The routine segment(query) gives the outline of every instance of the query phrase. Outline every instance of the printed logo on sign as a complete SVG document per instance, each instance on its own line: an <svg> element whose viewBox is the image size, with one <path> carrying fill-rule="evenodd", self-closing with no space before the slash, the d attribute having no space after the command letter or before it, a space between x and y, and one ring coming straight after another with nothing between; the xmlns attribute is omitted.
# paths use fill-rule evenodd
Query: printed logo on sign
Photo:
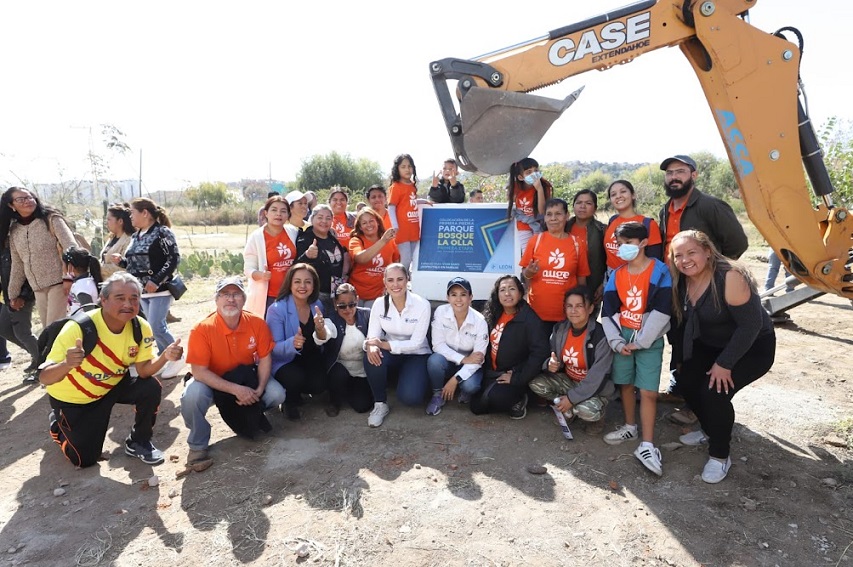
<svg viewBox="0 0 853 567"><path fill-rule="evenodd" d="M647 11L627 18L625 21L615 21L609 22L599 27L584 31L576 41L568 37L557 40L551 46L548 53L549 62L555 66L561 66L592 56L592 62L597 63L626 54L649 45L649 40L651 31L650 12Z"/></svg>
<svg viewBox="0 0 853 567"><path fill-rule="evenodd" d="M563 268L565 264L565 255L557 248L550 253L549 258L549 264L551 264L555 270L559 270Z"/></svg>
<svg viewBox="0 0 853 567"><path fill-rule="evenodd" d="M635 312L640 311L643 307L642 290L637 288L637 286L633 286L627 293L626 306L629 310Z"/></svg>
<svg viewBox="0 0 853 567"><path fill-rule="evenodd" d="M277 246L277 250L281 257L285 259L289 259L291 256L291 252L290 248L281 243L280 242Z"/></svg>

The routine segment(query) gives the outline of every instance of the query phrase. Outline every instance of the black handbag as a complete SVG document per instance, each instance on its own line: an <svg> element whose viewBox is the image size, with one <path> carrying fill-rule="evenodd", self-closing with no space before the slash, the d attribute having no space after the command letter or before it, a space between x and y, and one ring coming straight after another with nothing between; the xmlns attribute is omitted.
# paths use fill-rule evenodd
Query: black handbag
<svg viewBox="0 0 853 567"><path fill-rule="evenodd" d="M175 300L179 300L184 294L188 289L179 274L175 274L171 280L166 284L166 287L171 294Z"/></svg>

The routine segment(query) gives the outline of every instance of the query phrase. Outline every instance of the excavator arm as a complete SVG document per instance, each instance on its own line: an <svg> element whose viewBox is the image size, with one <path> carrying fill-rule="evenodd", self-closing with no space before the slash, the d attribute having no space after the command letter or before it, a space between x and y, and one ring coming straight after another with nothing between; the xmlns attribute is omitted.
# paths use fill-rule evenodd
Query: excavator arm
<svg viewBox="0 0 853 567"><path fill-rule="evenodd" d="M605 70L656 49L677 45L689 60L699 80L730 159L748 215L788 269L806 284L818 290L853 298L853 286L847 265L853 227L846 209L833 206L830 195L833 191L814 130L800 101L799 76L800 48L779 34L771 34L755 28L743 18L758 0L646 0L551 32L541 37L469 60L448 58L430 63L430 73L457 160L465 170L496 174L508 172L511 163L529 155L553 122L578 98L579 90L560 101L526 93L593 69ZM821 203L813 207L805 173ZM450 80L458 81L455 95L459 108L458 114L448 84Z"/></svg>

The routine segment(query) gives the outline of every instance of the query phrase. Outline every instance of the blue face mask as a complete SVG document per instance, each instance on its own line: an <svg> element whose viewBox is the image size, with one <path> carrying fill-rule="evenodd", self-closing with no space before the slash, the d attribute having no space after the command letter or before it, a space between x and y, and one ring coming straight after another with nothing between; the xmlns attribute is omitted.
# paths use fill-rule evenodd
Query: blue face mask
<svg viewBox="0 0 853 567"><path fill-rule="evenodd" d="M619 245L617 252L617 256L621 259L625 261L630 262L638 256L640 249L638 245L626 243L626 244Z"/></svg>
<svg viewBox="0 0 853 567"><path fill-rule="evenodd" d="M528 185L532 185L536 182L535 181L542 178L542 174L540 172L536 171L526 176L525 176L524 180Z"/></svg>

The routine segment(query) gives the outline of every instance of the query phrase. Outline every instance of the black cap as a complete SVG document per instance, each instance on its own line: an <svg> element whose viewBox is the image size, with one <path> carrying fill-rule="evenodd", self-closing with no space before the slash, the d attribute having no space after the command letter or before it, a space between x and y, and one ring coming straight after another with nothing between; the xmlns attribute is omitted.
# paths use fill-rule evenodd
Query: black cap
<svg viewBox="0 0 853 567"><path fill-rule="evenodd" d="M472 288L470 283L467 279L460 277L455 277L449 281L447 285L447 294L455 286L459 286L466 290L472 296Z"/></svg>
<svg viewBox="0 0 853 567"><path fill-rule="evenodd" d="M673 161L679 161L684 163L688 165L693 171L697 170L696 162L690 157L686 155L676 155L667 158L660 164L660 169L665 171L670 163Z"/></svg>

